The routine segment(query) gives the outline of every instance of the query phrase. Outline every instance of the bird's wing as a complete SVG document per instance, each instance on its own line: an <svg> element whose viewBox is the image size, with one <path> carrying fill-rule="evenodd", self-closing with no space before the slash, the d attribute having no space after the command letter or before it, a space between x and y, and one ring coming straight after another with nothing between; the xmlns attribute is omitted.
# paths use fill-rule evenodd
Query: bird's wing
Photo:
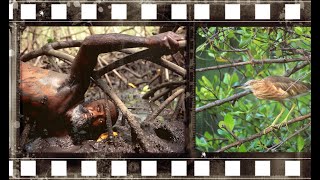
<svg viewBox="0 0 320 180"><path fill-rule="evenodd" d="M311 90L311 85L307 83L286 77L278 76L270 76L266 78L263 80L270 82L275 88L280 89L286 92L292 97L297 96L301 94L303 94Z"/></svg>

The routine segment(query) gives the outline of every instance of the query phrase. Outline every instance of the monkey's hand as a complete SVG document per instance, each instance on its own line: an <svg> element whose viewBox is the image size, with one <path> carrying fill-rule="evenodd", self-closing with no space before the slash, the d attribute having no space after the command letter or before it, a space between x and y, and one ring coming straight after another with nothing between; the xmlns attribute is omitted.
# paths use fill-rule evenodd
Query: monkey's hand
<svg viewBox="0 0 320 180"><path fill-rule="evenodd" d="M170 31L168 32L167 32L152 36L148 37L148 43L149 43L151 47L160 48L164 48L170 51L176 52L180 48L179 41L181 41L185 39L186 38L182 36L175 33L171 31Z"/></svg>

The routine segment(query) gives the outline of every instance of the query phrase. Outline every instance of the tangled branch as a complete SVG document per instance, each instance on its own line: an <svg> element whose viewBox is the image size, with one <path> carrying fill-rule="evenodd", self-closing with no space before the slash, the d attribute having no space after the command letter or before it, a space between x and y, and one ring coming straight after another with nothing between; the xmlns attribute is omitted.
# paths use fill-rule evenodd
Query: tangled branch
<svg viewBox="0 0 320 180"><path fill-rule="evenodd" d="M151 96L157 91L162 88L167 87L178 86L182 85L186 83L185 79L184 81L174 82L166 82L154 87L154 88L147 92L142 97L143 99L147 99Z"/></svg>
<svg viewBox="0 0 320 180"><path fill-rule="evenodd" d="M150 61L166 68L184 77L186 74L186 70L183 68L175 64L160 57L166 54L163 50L156 49L148 49L144 50L131 54L108 65L94 72L94 76L98 76L99 77L113 70L126 64L131 63L140 59L144 59ZM20 61L26 62L36 57L44 55L48 55L56 57L60 59L65 60L66 63L71 64L73 61L74 57L63 52L57 51L59 49L75 47L80 47L82 42L83 41L74 40L68 41L49 43L45 45L40 49L30 52L20 57ZM186 48L186 40L183 41L179 41L179 45L180 49Z"/></svg>
<svg viewBox="0 0 320 180"><path fill-rule="evenodd" d="M304 131L309 127L311 126L311 122L309 123L295 132L289 136L284 140L277 144L269 148L268 148L266 152L269 152L270 150L273 151L279 147L292 138L297 135Z"/></svg>
<svg viewBox="0 0 320 180"><path fill-rule="evenodd" d="M183 93L185 92L185 88L181 88L179 89L164 101L157 110L156 110L144 121L148 122L156 118L167 105L171 102L177 97Z"/></svg>
<svg viewBox="0 0 320 180"><path fill-rule="evenodd" d="M123 58L113 62L103 68L100 69L94 72L94 76L98 76L99 77L106 73L107 73L115 69L124 65L125 64L131 63L140 59L142 59L150 61L166 68L184 77L186 74L186 70L183 68L171 62L164 59L160 58L165 53L156 49L146 49L133 54L127 56Z"/></svg>
<svg viewBox="0 0 320 180"><path fill-rule="evenodd" d="M222 152L233 147L238 146L246 142L251 141L262 136L267 134L276 130L276 129L272 127L269 127L264 130L245 139L242 139L235 142L226 146L222 147L222 148L215 151L216 152ZM279 128L284 127L282 126L290 125L297 122L304 120L311 117L311 113L309 113L309 114L301 116L298 117L290 120L285 123L281 124Z"/></svg>
<svg viewBox="0 0 320 180"><path fill-rule="evenodd" d="M26 62L30 60L39 56L46 55L51 55L47 53L51 50L56 50L65 48L80 47L82 43L82 41L76 40L70 40L72 41L67 41L59 42L49 43L45 45L40 49L30 52L20 57L20 60L24 62ZM60 58L64 59L63 57Z"/></svg>
<svg viewBox="0 0 320 180"><path fill-rule="evenodd" d="M124 117L125 116L126 117L130 126L132 130L134 135L136 135L137 139L138 142L144 151L147 152L149 148L147 147L149 143L145 137L144 133L134 115L130 112L126 106L116 94L117 93L113 92L101 78L97 79L93 79L100 88L114 101L121 111Z"/></svg>

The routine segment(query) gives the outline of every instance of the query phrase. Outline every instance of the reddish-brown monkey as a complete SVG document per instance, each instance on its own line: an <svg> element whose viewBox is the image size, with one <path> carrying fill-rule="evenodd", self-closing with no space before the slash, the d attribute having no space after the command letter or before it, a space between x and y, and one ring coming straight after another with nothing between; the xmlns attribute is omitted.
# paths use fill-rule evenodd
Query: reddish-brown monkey
<svg viewBox="0 0 320 180"><path fill-rule="evenodd" d="M89 36L83 41L71 67L71 73L67 74L59 73L30 65L21 61L20 68L20 75L21 79L19 87L21 92L21 113L31 119L36 120L38 130L45 130L49 136L63 136L71 133L84 132L93 132L98 135L104 131L106 126L106 113L110 112L111 118L114 124L117 119L118 114L116 106L110 101L103 99L87 102L83 102L85 93L90 83L90 77L97 62L97 58L100 53L113 52L125 48L139 47L158 48L164 48L174 51L178 49L179 45L178 41L184 38L172 32L164 33L148 37L141 37L119 34L106 34Z"/></svg>

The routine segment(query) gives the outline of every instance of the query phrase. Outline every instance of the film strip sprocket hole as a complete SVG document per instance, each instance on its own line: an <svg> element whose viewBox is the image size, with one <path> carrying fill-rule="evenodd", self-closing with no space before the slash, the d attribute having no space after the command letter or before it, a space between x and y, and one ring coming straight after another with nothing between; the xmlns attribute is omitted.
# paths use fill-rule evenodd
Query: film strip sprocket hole
<svg viewBox="0 0 320 180"><path fill-rule="evenodd" d="M186 57L191 61L185 65L193 75L187 78L195 81L196 72L195 68L196 34L197 28L209 25L214 26L225 25L230 28L231 23L239 23L244 26L253 26L257 23L274 23L281 26L287 23L296 23L303 26L308 26L311 21L311 1L259 1L255 2L239 1L230 2L218 1L209 1L204 3L189 1L178 2L160 1L142 3L138 1L99 2L83 1L75 1L73 2L9 2L9 23L12 27L9 55L11 61L19 62L20 49L19 45L21 38L17 27L22 29L29 26L47 26L52 27L64 25L72 26L93 25L111 27L118 25L123 26L150 26L164 27L174 25L187 28L186 33L194 39L187 41ZM135 158L129 158L125 155L114 155L120 158L107 158L99 156L92 158L73 158L69 157L63 158L54 158L51 153L48 158L42 158L29 156L20 158L20 154L10 153L9 164L9 179L27 178L94 179L140 178L145 179L157 178L178 179L188 178L211 179L227 179L248 178L252 179L267 178L282 178L311 179L311 162L310 153L276 153L272 154L254 153L233 154L225 153L205 153L195 149L195 128L196 124L195 110L188 107L184 115L187 120L188 131L186 141L191 143L185 145L189 154L182 153L176 157L167 154L163 155L159 153L154 155L146 154L147 158L143 158L143 153ZM185 105L195 108L194 97L189 98L187 92ZM155 132L158 136L164 137L171 132L161 129ZM189 86L186 91L195 91L196 82L188 82ZM17 117L14 125L10 130L15 131L20 124ZM21 143L17 139L11 138L11 147L16 147L13 142ZM64 39L78 38L76 33ZM18 97L11 95L12 106L16 105L12 102ZM9 88L15 88L15 83L11 83ZM121 73L114 76L121 79ZM9 132L13 134L23 134L20 132ZM49 44L53 39L47 38ZM129 50L122 53L131 54ZM131 153L128 157L136 157ZM131 72L134 77L138 75ZM15 66L10 69L15 71ZM164 74L169 74L166 69ZM179 58L175 56L171 59ZM190 93L195 96L194 92Z"/></svg>
<svg viewBox="0 0 320 180"><path fill-rule="evenodd" d="M9 3L9 20L13 21L45 21L86 21L114 21L118 20L127 21L191 21L217 21L226 20L231 21L233 20L246 21L310 21L311 1L301 1L300 3L296 3L289 1L271 2L267 1L258 3L254 2L226 3L213 1L210 3L202 3L196 4L191 1L186 3L145 3L136 2L96 3L83 2L75 1L76 2L60 3L52 3L44 5L40 3L27 3L19 2ZM74 11L75 9L80 13L76 16L68 15L68 12ZM128 12L135 10L138 14L127 16ZM163 16L162 10L168 11L168 16ZM14 15L14 10L19 12Z"/></svg>
<svg viewBox="0 0 320 180"><path fill-rule="evenodd" d="M284 177L306 178L309 176L310 172L303 171L302 165L310 164L310 158L288 159L265 159L261 158L243 159L191 159L181 159L165 159L88 159L76 160L79 165L75 171L69 172L70 167L74 165L75 160L67 159L56 159L52 160L46 159L16 159L9 161L9 177L36 177L40 178L45 177L49 178L58 177L81 177L86 178L95 177L106 178L125 177L131 175L144 178L151 177L175 178L182 177L212 177L224 179L227 177L235 177L250 176L258 178L261 177L273 177L271 176ZM44 171L44 170L48 173L44 176L41 172L39 176L37 171ZM283 164L283 168L279 169L277 163ZM18 164L19 169L13 168L13 164ZM163 163L168 164L168 167L164 168ZM251 169L249 173L245 171L248 170Z"/></svg>

